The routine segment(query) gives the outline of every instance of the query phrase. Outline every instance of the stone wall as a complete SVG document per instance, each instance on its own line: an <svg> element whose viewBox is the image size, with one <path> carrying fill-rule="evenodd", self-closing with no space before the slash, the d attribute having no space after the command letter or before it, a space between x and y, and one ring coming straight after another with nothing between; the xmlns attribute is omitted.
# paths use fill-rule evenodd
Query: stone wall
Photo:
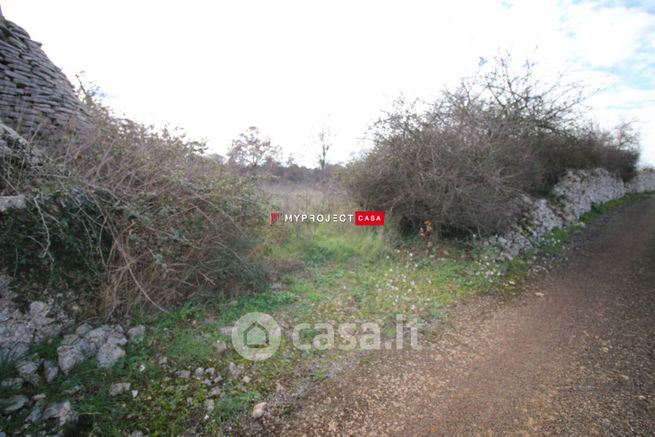
<svg viewBox="0 0 655 437"><path fill-rule="evenodd" d="M559 200L560 205L560 214L566 223L570 223L576 221L583 214L590 210L593 204L601 204L611 200L625 196L626 192L626 187L623 181L618 177L612 175L605 170L599 169L591 171L572 171L567 173L555 186L552 191L553 195Z"/></svg>
<svg viewBox="0 0 655 437"><path fill-rule="evenodd" d="M10 208L21 208L25 207L24 189L26 184L34 182L37 173L36 169L44 163L44 155L40 149L29 143L15 131L0 121L0 213Z"/></svg>
<svg viewBox="0 0 655 437"><path fill-rule="evenodd" d="M525 210L522 220L514 225L508 232L485 240L484 244L501 246L501 257L508 258L514 257L538 243L555 228L560 228L577 223L582 215L592 209L593 204L601 204L611 200L623 197L629 193L655 191L655 171L643 170L634 179L627 183L603 169L570 171L554 186L552 199L534 199L526 196L521 199Z"/></svg>
<svg viewBox="0 0 655 437"><path fill-rule="evenodd" d="M629 182L626 186L627 191L631 193L644 192L651 191L655 190L655 169L646 169L648 170L643 170L633 179Z"/></svg>
<svg viewBox="0 0 655 437"><path fill-rule="evenodd" d="M51 140L55 139L62 134L74 132L78 133L89 128L89 119L85 107L77 97L73 87L61 70L53 64L41 48L41 44L32 40L27 32L17 25L5 19L0 10L0 119L7 125L22 135L37 142L41 138Z"/></svg>

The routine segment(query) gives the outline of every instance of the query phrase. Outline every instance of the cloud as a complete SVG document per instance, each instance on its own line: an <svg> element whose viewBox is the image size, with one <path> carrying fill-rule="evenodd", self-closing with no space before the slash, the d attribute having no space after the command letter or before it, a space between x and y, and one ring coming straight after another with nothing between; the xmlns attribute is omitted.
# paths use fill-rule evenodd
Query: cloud
<svg viewBox="0 0 655 437"><path fill-rule="evenodd" d="M207 138L213 151L224 152L232 139L248 126L256 125L289 153L297 154L305 164L314 164L316 154L311 150L313 132L328 121L335 136L332 160L344 160L369 143L362 140L367 128L401 92L408 98L434 99L441 87L475 71L480 57L491 58L500 51L510 51L516 59L535 56L545 71L564 70L593 87L603 84L609 86L592 101L596 116L610 121L617 117L641 119L645 127L644 140L648 159L655 164L655 134L645 121L652 113L655 12L648 2L578 1L464 1L456 2L406 1L340 1L325 2L248 0L240 2L117 1L104 3L82 1L6 0L2 5L5 16L26 28L70 77L82 69L109 94L111 104L131 117L158 124L169 122L186 128L192 136Z"/></svg>

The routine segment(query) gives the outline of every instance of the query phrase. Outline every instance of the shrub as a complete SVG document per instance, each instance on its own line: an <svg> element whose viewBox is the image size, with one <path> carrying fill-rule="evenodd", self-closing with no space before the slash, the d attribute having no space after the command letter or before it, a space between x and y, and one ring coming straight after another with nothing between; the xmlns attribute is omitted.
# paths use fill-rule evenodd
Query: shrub
<svg viewBox="0 0 655 437"><path fill-rule="evenodd" d="M536 150L536 161L540 163L542 168L541 183L546 190L554 185L567 170L574 169L604 168L620 177L627 182L637 174L636 164L639 158L638 143L638 136L629 123L622 123L613 130L604 130L597 126L590 124L579 126L557 137L551 137L548 142Z"/></svg>
<svg viewBox="0 0 655 437"><path fill-rule="evenodd" d="M527 63L515 74L509 58L498 60L491 69L461 83L457 88L445 90L437 101L420 110L417 103L408 105L401 101L395 109L374 125L374 148L351 165L345 182L358 202L368 207L384 209L402 223L416 223L429 218L443 234L461 235L473 233L488 234L504 231L522 212L520 194L545 194L568 169L603 167L628 179L634 174L638 154L637 139L628 124L621 125L615 132L604 131L590 124L584 124L579 106L583 98L580 88L575 84L544 84L534 77L532 64Z"/></svg>
<svg viewBox="0 0 655 437"><path fill-rule="evenodd" d="M107 198L101 192L88 193L78 189L53 192L46 196L37 195L31 198L24 209L12 209L0 215L0 260L3 266L8 266L12 275L17 279L44 284L64 283L82 288L98 286L103 275L103 256L111 246L111 236L97 224L103 222L103 211L98 204Z"/></svg>
<svg viewBox="0 0 655 437"><path fill-rule="evenodd" d="M32 207L3 218L3 244L15 247L19 253L3 253L10 269L20 273L23 265L38 266L50 281L67 277L54 272L64 269L68 277L88 275L86 282L100 287L99 309L106 315L127 312L136 302L162 308L186 299L197 290L213 290L226 293L259 286L266 276L252 253L265 218L259 196L247 180L229 174L219 161L202 156L203 144L187 140L181 133L167 129L159 130L117 117L92 94L85 94L85 99L96 128L86 135L50 144L45 152L49 162L34 170L41 174ZM41 257L41 262L34 262L35 254Z"/></svg>

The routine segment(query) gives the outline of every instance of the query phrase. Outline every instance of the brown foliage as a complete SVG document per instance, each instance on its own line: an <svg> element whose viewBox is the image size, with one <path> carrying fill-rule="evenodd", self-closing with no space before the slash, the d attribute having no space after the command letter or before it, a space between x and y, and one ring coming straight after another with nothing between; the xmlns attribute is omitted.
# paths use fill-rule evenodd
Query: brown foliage
<svg viewBox="0 0 655 437"><path fill-rule="evenodd" d="M39 188L44 197L73 190L84 192L83 199L94 204L93 211L100 211L100 215L83 226L92 226L89 232L108 236L110 244L90 251L102 267L99 298L94 299L103 315L123 314L136 304L144 303L148 307L164 308L183 301L199 290L233 294L238 288L256 286L265 275L251 255L258 238L258 227L264 224L265 214L261 209L260 199L248 181L230 174L222 164L201 154L203 145L186 139L181 133L166 129L160 130L118 117L88 93L85 98L96 129L82 137L74 137L50 144L46 152L50 163L39 171L48 173ZM58 221L75 219L52 216L52 220Z"/></svg>
<svg viewBox="0 0 655 437"><path fill-rule="evenodd" d="M532 64L527 63L515 73L511 66L511 59L498 59L493 68L461 83L456 89L444 91L439 99L423 110L403 102L374 126L375 147L361 159L352 164L346 183L358 201L372 208L384 209L407 225L429 219L442 234L494 233L506 229L522 211L517 200L522 193L544 194L567 169L603 167L628 179L633 175L638 156L637 139L628 125L622 125L613 133L581 122L580 104L584 98L578 84L566 84L560 80L551 86L535 79Z"/></svg>

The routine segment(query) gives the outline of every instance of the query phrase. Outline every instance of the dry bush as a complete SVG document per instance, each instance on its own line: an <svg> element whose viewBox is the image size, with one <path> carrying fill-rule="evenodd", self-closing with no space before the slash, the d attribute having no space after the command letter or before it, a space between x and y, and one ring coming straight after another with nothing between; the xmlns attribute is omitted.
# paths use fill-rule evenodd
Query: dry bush
<svg viewBox="0 0 655 437"><path fill-rule="evenodd" d="M374 126L375 147L351 167L345 182L357 200L368 207L386 210L415 232L417 223L428 218L443 234L461 235L470 233L489 234L502 231L521 214L520 193L543 194L570 168L591 168L602 167L628 178L633 175L638 156L637 139L628 125L622 125L614 133L603 131L589 124L584 124L580 107L583 97L580 86L559 81L552 85L540 81L534 76L532 64L527 63L518 70L512 69L510 58L498 59L495 65L471 79L464 80L457 88L444 91L439 99L424 110L402 102L389 114Z"/></svg>
<svg viewBox="0 0 655 437"><path fill-rule="evenodd" d="M104 315L122 315L138 302L161 309L184 300L200 289L232 294L243 288L257 286L266 276L251 255L266 217L258 196L249 182L229 174L218 161L201 156L202 144L189 141L181 134L165 129L160 131L116 116L92 95L84 95L96 128L82 136L50 144L46 152L51 162L39 170L47 173L47 183L40 186L44 200L56 193L73 200L74 207L44 212L43 229L33 239L52 252L57 248L43 242L49 229L60 229L64 235L68 227L60 225L73 221L89 231L72 239L86 246L93 241L83 235L102 236L94 247L80 250L76 247L61 250L65 257L89 256L101 267L96 278L101 291L96 303ZM29 220L18 218L13 227L25 227ZM53 264L62 262L61 257L52 255ZM78 196L68 196L73 189Z"/></svg>

